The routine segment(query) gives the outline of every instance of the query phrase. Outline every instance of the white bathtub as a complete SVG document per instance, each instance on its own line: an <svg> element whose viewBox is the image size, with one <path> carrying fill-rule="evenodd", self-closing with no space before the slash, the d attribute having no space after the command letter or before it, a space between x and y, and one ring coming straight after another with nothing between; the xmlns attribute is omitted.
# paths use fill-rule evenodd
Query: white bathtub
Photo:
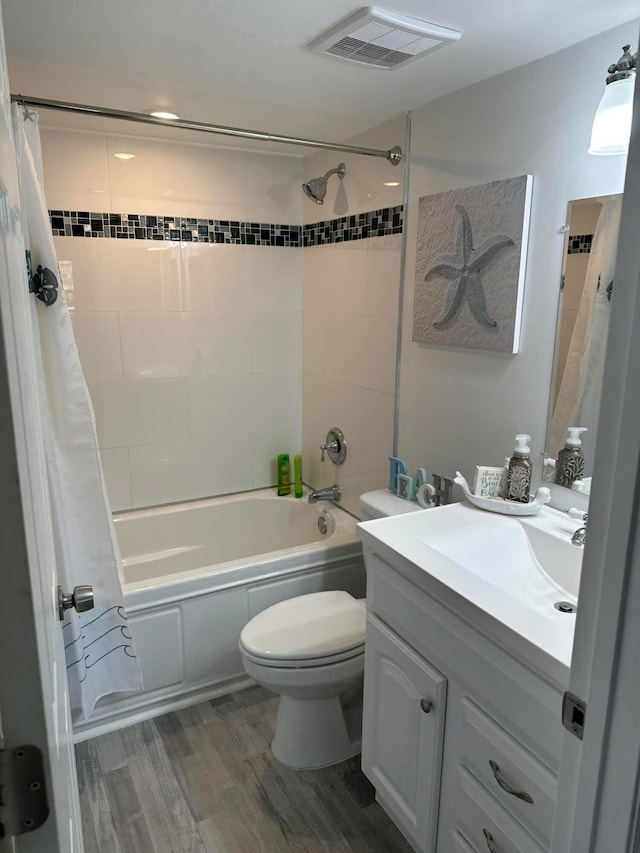
<svg viewBox="0 0 640 853"><path fill-rule="evenodd" d="M328 589L345 589L358 598L364 596L365 576L361 547L355 532L356 519L327 502L311 505L304 499L277 497L275 488L247 493L117 514L114 518L125 574L125 600L134 641L144 678L145 691L101 702L92 721L75 724L76 739L80 740L247 685L237 644L240 631L249 619L270 605L293 596Z"/></svg>

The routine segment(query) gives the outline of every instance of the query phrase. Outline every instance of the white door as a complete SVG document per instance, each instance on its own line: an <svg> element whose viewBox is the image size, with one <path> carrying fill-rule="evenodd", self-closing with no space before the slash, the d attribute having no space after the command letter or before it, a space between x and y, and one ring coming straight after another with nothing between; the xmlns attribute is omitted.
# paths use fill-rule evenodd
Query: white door
<svg viewBox="0 0 640 853"><path fill-rule="evenodd" d="M20 853L82 853L83 848L67 686L62 630L57 611L57 579L41 429L37 414L28 299L23 239L20 231L19 200L15 156L10 130L10 100L2 26L0 22L0 707L1 733L6 750L26 743L35 745L44 753L50 815L41 827L16 838L14 849Z"/></svg>

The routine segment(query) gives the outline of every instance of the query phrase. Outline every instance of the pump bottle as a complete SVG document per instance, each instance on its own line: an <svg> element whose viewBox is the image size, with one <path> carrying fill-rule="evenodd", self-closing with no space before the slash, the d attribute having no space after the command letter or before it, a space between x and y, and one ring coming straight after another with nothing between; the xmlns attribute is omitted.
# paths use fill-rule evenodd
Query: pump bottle
<svg viewBox="0 0 640 853"><path fill-rule="evenodd" d="M581 448L581 434L587 430L587 428L581 427L569 427L564 448L559 452L556 465L556 484L569 488L574 481L582 479L584 473L585 463L585 458L582 453Z"/></svg>
<svg viewBox="0 0 640 853"><path fill-rule="evenodd" d="M529 503L532 466L530 458L530 446L531 436L527 434L519 434L515 436L516 442L513 454L509 463L506 500L524 503Z"/></svg>

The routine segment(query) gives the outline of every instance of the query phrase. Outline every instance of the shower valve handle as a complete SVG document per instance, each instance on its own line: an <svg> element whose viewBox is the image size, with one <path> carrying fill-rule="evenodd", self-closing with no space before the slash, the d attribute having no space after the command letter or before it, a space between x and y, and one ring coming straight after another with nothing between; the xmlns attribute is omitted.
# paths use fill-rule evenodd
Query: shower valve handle
<svg viewBox="0 0 640 853"><path fill-rule="evenodd" d="M320 445L321 455L321 462L323 463L325 459L325 452L327 453L331 462L336 465L342 465L346 459L347 449L347 445L345 437L342 431L337 427L332 427L326 435L325 444Z"/></svg>
<svg viewBox="0 0 640 853"><path fill-rule="evenodd" d="M338 442L334 440L326 444L320 445L321 455L321 462L324 463L325 459L325 451L329 451L338 452L339 448Z"/></svg>

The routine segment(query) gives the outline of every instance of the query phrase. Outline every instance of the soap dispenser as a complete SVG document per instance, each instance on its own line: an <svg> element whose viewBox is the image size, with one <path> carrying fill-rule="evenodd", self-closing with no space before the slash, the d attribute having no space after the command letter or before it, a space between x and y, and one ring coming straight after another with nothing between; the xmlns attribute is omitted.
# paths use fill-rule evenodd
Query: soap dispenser
<svg viewBox="0 0 640 853"><path fill-rule="evenodd" d="M565 446L558 454L556 466L556 484L569 488L574 481L582 479L584 473L585 463L585 458L582 453L581 448L581 434L587 430L587 428L581 427L569 427Z"/></svg>
<svg viewBox="0 0 640 853"><path fill-rule="evenodd" d="M530 458L530 446L531 436L527 434L519 434L515 436L516 442L513 454L509 463L506 499L523 503L529 503L532 466Z"/></svg>

